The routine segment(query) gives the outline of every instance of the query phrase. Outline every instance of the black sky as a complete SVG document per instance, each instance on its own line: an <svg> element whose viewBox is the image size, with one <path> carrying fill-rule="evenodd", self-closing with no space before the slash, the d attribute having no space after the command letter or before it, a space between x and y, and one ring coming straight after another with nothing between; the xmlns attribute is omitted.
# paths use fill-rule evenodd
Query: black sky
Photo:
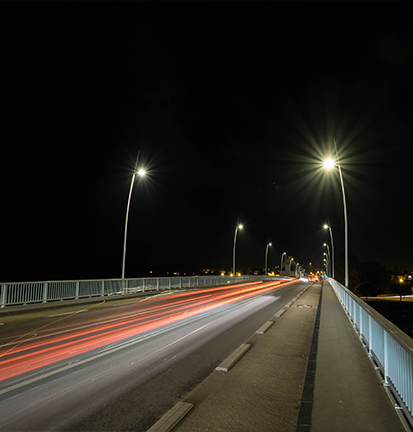
<svg viewBox="0 0 413 432"><path fill-rule="evenodd" d="M412 101L412 31L405 3L329 3L55 3L3 3L2 56L1 248L0 281L120 277L124 223L132 170L138 150L149 175L135 182L130 210L126 277L138 275L140 266L198 262L204 265L231 266L234 229L238 222L246 226L237 241L237 264L262 267L268 238L275 244L269 255L269 265L276 266L284 250L306 266L311 262L321 267L322 245L328 238L322 226L328 218L332 224L337 257L344 249L343 205L338 172L327 174L319 168L324 155L333 155L333 137L339 146L348 206L350 252L361 261L375 260L392 268L396 264L413 268L411 221Z"/></svg>

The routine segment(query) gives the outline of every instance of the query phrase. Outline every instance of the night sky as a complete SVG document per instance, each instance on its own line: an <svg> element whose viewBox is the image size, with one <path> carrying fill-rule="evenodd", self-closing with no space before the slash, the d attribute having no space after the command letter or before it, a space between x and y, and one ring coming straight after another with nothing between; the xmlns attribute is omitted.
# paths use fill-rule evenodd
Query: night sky
<svg viewBox="0 0 413 432"><path fill-rule="evenodd" d="M129 219L126 277L138 276L151 267L195 262L205 266L231 266L234 231L238 222L244 225L237 238L237 266L263 267L267 239L274 243L269 252L269 266L277 265L284 250L307 268L309 262L321 268L324 241L330 240L322 225L329 220L333 230L336 258L344 251L343 201L338 171L327 172L321 168L324 157L334 155L333 137L337 140L347 199L349 228L349 250L360 262L377 261L392 269L397 263L413 270L411 169L413 145L412 51L413 37L407 3L298 3L200 3L2 3L2 41L1 216L0 281L120 277L127 198L137 153L148 175L135 181Z"/></svg>

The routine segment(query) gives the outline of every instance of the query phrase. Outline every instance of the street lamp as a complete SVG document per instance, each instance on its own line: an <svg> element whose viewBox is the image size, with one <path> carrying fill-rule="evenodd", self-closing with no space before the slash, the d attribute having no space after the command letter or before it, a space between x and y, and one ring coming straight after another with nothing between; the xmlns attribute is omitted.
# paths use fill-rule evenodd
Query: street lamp
<svg viewBox="0 0 413 432"><path fill-rule="evenodd" d="M330 265L330 270L332 273L332 264L330 252L329 245L325 243L323 244L326 248L327 247L328 254L328 258Z"/></svg>
<svg viewBox="0 0 413 432"><path fill-rule="evenodd" d="M281 256L280 272L280 277L281 275L283 260L283 256L286 255L286 252L283 252Z"/></svg>
<svg viewBox="0 0 413 432"><path fill-rule="evenodd" d="M326 266L326 271L328 274L329 270L329 263L327 259L325 257L323 261Z"/></svg>
<svg viewBox="0 0 413 432"><path fill-rule="evenodd" d="M327 253L324 252L323 255L325 262L326 260L327 266L327 270L329 273L329 265L330 261Z"/></svg>
<svg viewBox="0 0 413 432"><path fill-rule="evenodd" d="M137 157L137 159L135 165L135 170L133 174L130 189L127 206L125 225L124 236L123 254L122 269L122 279L124 279L125 269L126 251L127 233L128 219L130 203L132 192L133 187L136 175L137 176L144 176L146 173L144 169L141 169L137 170L137 166L139 158L140 152L139 150Z"/></svg>
<svg viewBox="0 0 413 432"><path fill-rule="evenodd" d="M236 240L238 229L242 229L243 227L242 225L238 225L236 228L234 238L233 255L233 275L235 278L235 252Z"/></svg>
<svg viewBox="0 0 413 432"><path fill-rule="evenodd" d="M332 276L334 280L334 247L332 231L331 227L329 225L325 224L324 227L324 229L328 229L330 233L331 242L332 248Z"/></svg>
<svg viewBox="0 0 413 432"><path fill-rule="evenodd" d="M267 264L268 248L270 246L272 246L272 243L267 243L266 249L265 260L265 275L268 275L267 271L268 267Z"/></svg>
<svg viewBox="0 0 413 432"><path fill-rule="evenodd" d="M345 286L348 287L348 230L347 213L345 193L341 167L338 162L334 162L331 158L324 160L324 167L328 170L330 170L337 164L339 171L342 190L343 200L344 213L345 229ZM334 139L334 143L336 151L337 161L338 159L338 153L336 141ZM333 277L334 279L334 274Z"/></svg>

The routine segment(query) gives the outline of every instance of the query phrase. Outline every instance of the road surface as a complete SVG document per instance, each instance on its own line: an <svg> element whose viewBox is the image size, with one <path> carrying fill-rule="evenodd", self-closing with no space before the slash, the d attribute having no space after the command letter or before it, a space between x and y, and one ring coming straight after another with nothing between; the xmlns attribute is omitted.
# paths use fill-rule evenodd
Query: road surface
<svg viewBox="0 0 413 432"><path fill-rule="evenodd" d="M17 318L0 328L0 430L9 431L145 431L170 408L187 394L212 372L214 368L308 284L304 282L253 283L176 292L152 298L100 304L93 306L79 306L77 311L67 314L59 310L44 317L28 321Z"/></svg>

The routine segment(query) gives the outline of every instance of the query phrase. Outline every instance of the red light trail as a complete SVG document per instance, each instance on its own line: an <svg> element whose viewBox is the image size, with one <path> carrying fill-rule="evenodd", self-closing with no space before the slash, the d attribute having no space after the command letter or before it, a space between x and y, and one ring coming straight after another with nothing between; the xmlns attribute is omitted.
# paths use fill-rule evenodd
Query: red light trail
<svg viewBox="0 0 413 432"><path fill-rule="evenodd" d="M108 313L105 317L80 317L76 315L70 326L44 330L49 324L45 325L31 333L0 346L0 381L8 379L69 358L90 351L157 329L236 302L266 293L280 287L297 281L285 281L257 282L232 286L225 286L186 292L153 299L137 303L135 312L125 311Z"/></svg>

